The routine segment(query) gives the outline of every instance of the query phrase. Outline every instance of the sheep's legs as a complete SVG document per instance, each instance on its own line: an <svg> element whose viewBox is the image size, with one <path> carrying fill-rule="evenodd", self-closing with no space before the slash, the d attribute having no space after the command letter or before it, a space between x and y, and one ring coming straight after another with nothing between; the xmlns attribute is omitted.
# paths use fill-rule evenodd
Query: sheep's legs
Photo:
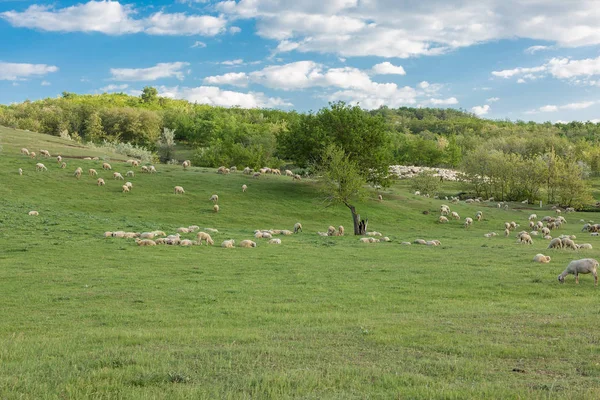
<svg viewBox="0 0 600 400"><path fill-rule="evenodd" d="M578 273L575 273L575 280L576 284L579 284L579 278Z"/></svg>
<svg viewBox="0 0 600 400"><path fill-rule="evenodd" d="M598 276L596 271L594 271L594 283L596 287L598 284Z"/></svg>

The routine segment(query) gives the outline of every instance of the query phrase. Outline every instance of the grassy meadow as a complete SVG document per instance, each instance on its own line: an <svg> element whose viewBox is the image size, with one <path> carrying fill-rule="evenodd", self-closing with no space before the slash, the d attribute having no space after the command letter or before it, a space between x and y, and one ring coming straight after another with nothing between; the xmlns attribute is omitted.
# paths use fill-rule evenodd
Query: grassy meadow
<svg viewBox="0 0 600 400"><path fill-rule="evenodd" d="M0 293L0 399L571 399L600 399L600 304L592 276L582 275L578 286L570 275L561 286L556 277L573 258L598 257L599 239L580 232L580 219L600 221L596 213L565 214L568 224L553 235L577 234L577 243L593 243L593 251L546 250L548 242L535 236L533 246L519 245L502 235L504 222L513 220L524 226L531 211L541 217L553 211L516 204L508 211L495 208L495 204L450 205L463 219L443 225L436 223L442 201L414 196L405 181L383 192L384 202L377 201L377 192L356 207L363 217L369 217L369 228L392 238L391 243L361 244L355 236L319 237L315 233L340 224L351 230L351 214L344 206L324 208L312 181L272 176L251 179L238 172L223 177L208 169L157 164L158 174L135 174L132 193L121 193L122 182L112 180L112 171L101 171L101 161L86 161L70 157L105 156L123 176L128 169L120 155L102 154L56 137L0 128ZM103 238L104 231L165 231L173 234L177 227L191 225L218 229L213 247L138 247L132 239ZM283 239L280 247L260 238L257 249L223 249L218 246L224 239L253 239L254 229L292 229L295 222L302 222L305 232ZM36 173L34 160L18 154L21 146L37 152L42 148L66 158L67 168L61 170L54 158L41 160L50 170ZM441 240L441 247L399 245L419 238ZM485 219L466 231L461 221L483 210ZM95 167L108 184L101 188L86 173ZM534 264L531 260L537 252L552 256L551 264ZM220 213L213 213L210 194L219 194ZM444 182L444 193L458 193L458 185ZM186 195L174 195L173 186L183 185ZM72 174L79 165L85 172L79 181ZM483 234L494 231L500 236L488 240ZM39 216L28 216L29 210L39 210Z"/></svg>

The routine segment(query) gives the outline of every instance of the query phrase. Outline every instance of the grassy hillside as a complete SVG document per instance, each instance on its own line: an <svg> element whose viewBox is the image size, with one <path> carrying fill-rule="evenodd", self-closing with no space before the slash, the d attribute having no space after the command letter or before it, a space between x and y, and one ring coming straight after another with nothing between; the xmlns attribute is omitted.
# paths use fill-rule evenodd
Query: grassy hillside
<svg viewBox="0 0 600 400"><path fill-rule="evenodd" d="M211 170L160 165L156 175L135 174L132 193L121 193L120 184L95 161L68 159L68 169L60 170L55 160L46 160L49 172L35 173L35 161L18 154L22 146L75 157L100 155L55 138L1 128L0 133L0 290L3 295L0 319L0 399L111 398L174 398L347 399L421 398L434 399L496 398L600 398L600 334L597 329L598 293L591 276L582 276L578 287L571 276L563 286L555 278L575 258L598 257L598 249L577 252L545 250L548 242L534 237L533 246L516 245L514 237L487 239L482 234L493 231L501 233L504 221L514 220L524 225L531 210L500 210L491 205L452 205L463 219L482 209L485 219L466 231L459 222L437 225L438 210L442 201L413 196L403 182L383 193L384 201L369 200L356 207L370 222L369 227L393 239L392 243L362 244L353 236L325 238L315 235L330 225L351 227L350 213L343 207L323 208L313 182L270 176L255 180L238 173L222 177ZM282 246L269 245L262 238L255 249L208 247L139 247L130 239L103 238L104 230L145 231L159 229L173 233L178 226L196 225L219 229L214 241L253 239L253 229L290 229L300 220L305 232L282 239ZM568 225L555 234L577 234L579 243L589 242L600 249L599 239L580 233L580 218L600 221L595 213L567 214ZM76 167L98 169L108 185L99 188L87 174L77 181L72 175ZM441 240L441 247L403 246L399 243L420 238ZM553 256L550 265L532 264L531 257L540 252ZM219 194L221 211L213 214L209 196ZM125 164L113 161L113 171L127 172ZM175 184L185 187L186 195L172 194ZM457 192L452 183L446 183L443 192ZM27 216L29 210L38 210L39 217ZM242 183L249 186L247 194L241 191ZM541 217L551 211L534 210Z"/></svg>

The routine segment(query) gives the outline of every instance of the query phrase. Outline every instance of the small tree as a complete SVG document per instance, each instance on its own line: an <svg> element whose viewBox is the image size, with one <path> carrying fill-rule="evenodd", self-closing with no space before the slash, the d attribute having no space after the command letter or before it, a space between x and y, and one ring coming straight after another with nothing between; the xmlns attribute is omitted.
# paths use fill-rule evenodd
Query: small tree
<svg viewBox="0 0 600 400"><path fill-rule="evenodd" d="M440 177L434 176L434 171L423 171L412 179L412 189L416 191L420 191L422 195L428 194L432 196L437 192L440 186L441 181Z"/></svg>
<svg viewBox="0 0 600 400"><path fill-rule="evenodd" d="M147 103L153 103L157 100L158 96L158 92L156 88L148 86L144 87L141 95L140 96L142 102Z"/></svg>
<svg viewBox="0 0 600 400"><path fill-rule="evenodd" d="M335 145L329 145L323 153L320 169L321 191L325 196L325 200L330 204L340 203L348 207L352 215L355 235L364 235L366 232L366 223L360 220L360 216L357 212L353 202L365 196L364 187L366 184L366 179L361 175L360 170L356 163L350 160L349 156L345 154L344 150Z"/></svg>
<svg viewBox="0 0 600 400"><path fill-rule="evenodd" d="M164 127L162 132L157 144L158 146L158 151L161 162L167 162L173 158L174 148L176 144L174 139L175 137L175 130Z"/></svg>

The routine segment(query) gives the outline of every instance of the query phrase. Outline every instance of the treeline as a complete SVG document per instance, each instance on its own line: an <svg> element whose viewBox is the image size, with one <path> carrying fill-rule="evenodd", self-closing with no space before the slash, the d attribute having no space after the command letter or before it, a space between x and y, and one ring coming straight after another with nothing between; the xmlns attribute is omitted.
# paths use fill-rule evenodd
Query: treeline
<svg viewBox="0 0 600 400"><path fill-rule="evenodd" d="M382 108L368 112L355 108L348 114L333 112L335 104L315 113L286 112L278 110L227 108L196 104L158 96L156 89L147 86L139 97L121 93L90 95L81 95L65 92L60 97L0 106L0 124L7 126L50 134L68 136L75 140L98 143L104 141L129 143L157 151L159 138L165 127L175 131L175 142L195 148L194 164L204 166L233 165L263 166L267 165L278 166L289 162L305 168L319 160L322 150L333 140L342 146L346 135L354 137L356 132L364 132L365 138L353 144L360 147L373 140L385 142L376 156L378 164L381 160L394 164L409 164L437 167L461 167L471 153L480 148L496 149L507 155L518 154L527 160L553 151L557 156L582 162L592 174L600 174L600 125L589 122L561 124L485 120L462 110L427 108ZM383 130L385 135L370 135L364 124L371 124L374 130ZM372 164L369 158L359 160L366 167ZM349 152L365 152L356 148L348 148ZM335 121L344 114L344 121Z"/></svg>

